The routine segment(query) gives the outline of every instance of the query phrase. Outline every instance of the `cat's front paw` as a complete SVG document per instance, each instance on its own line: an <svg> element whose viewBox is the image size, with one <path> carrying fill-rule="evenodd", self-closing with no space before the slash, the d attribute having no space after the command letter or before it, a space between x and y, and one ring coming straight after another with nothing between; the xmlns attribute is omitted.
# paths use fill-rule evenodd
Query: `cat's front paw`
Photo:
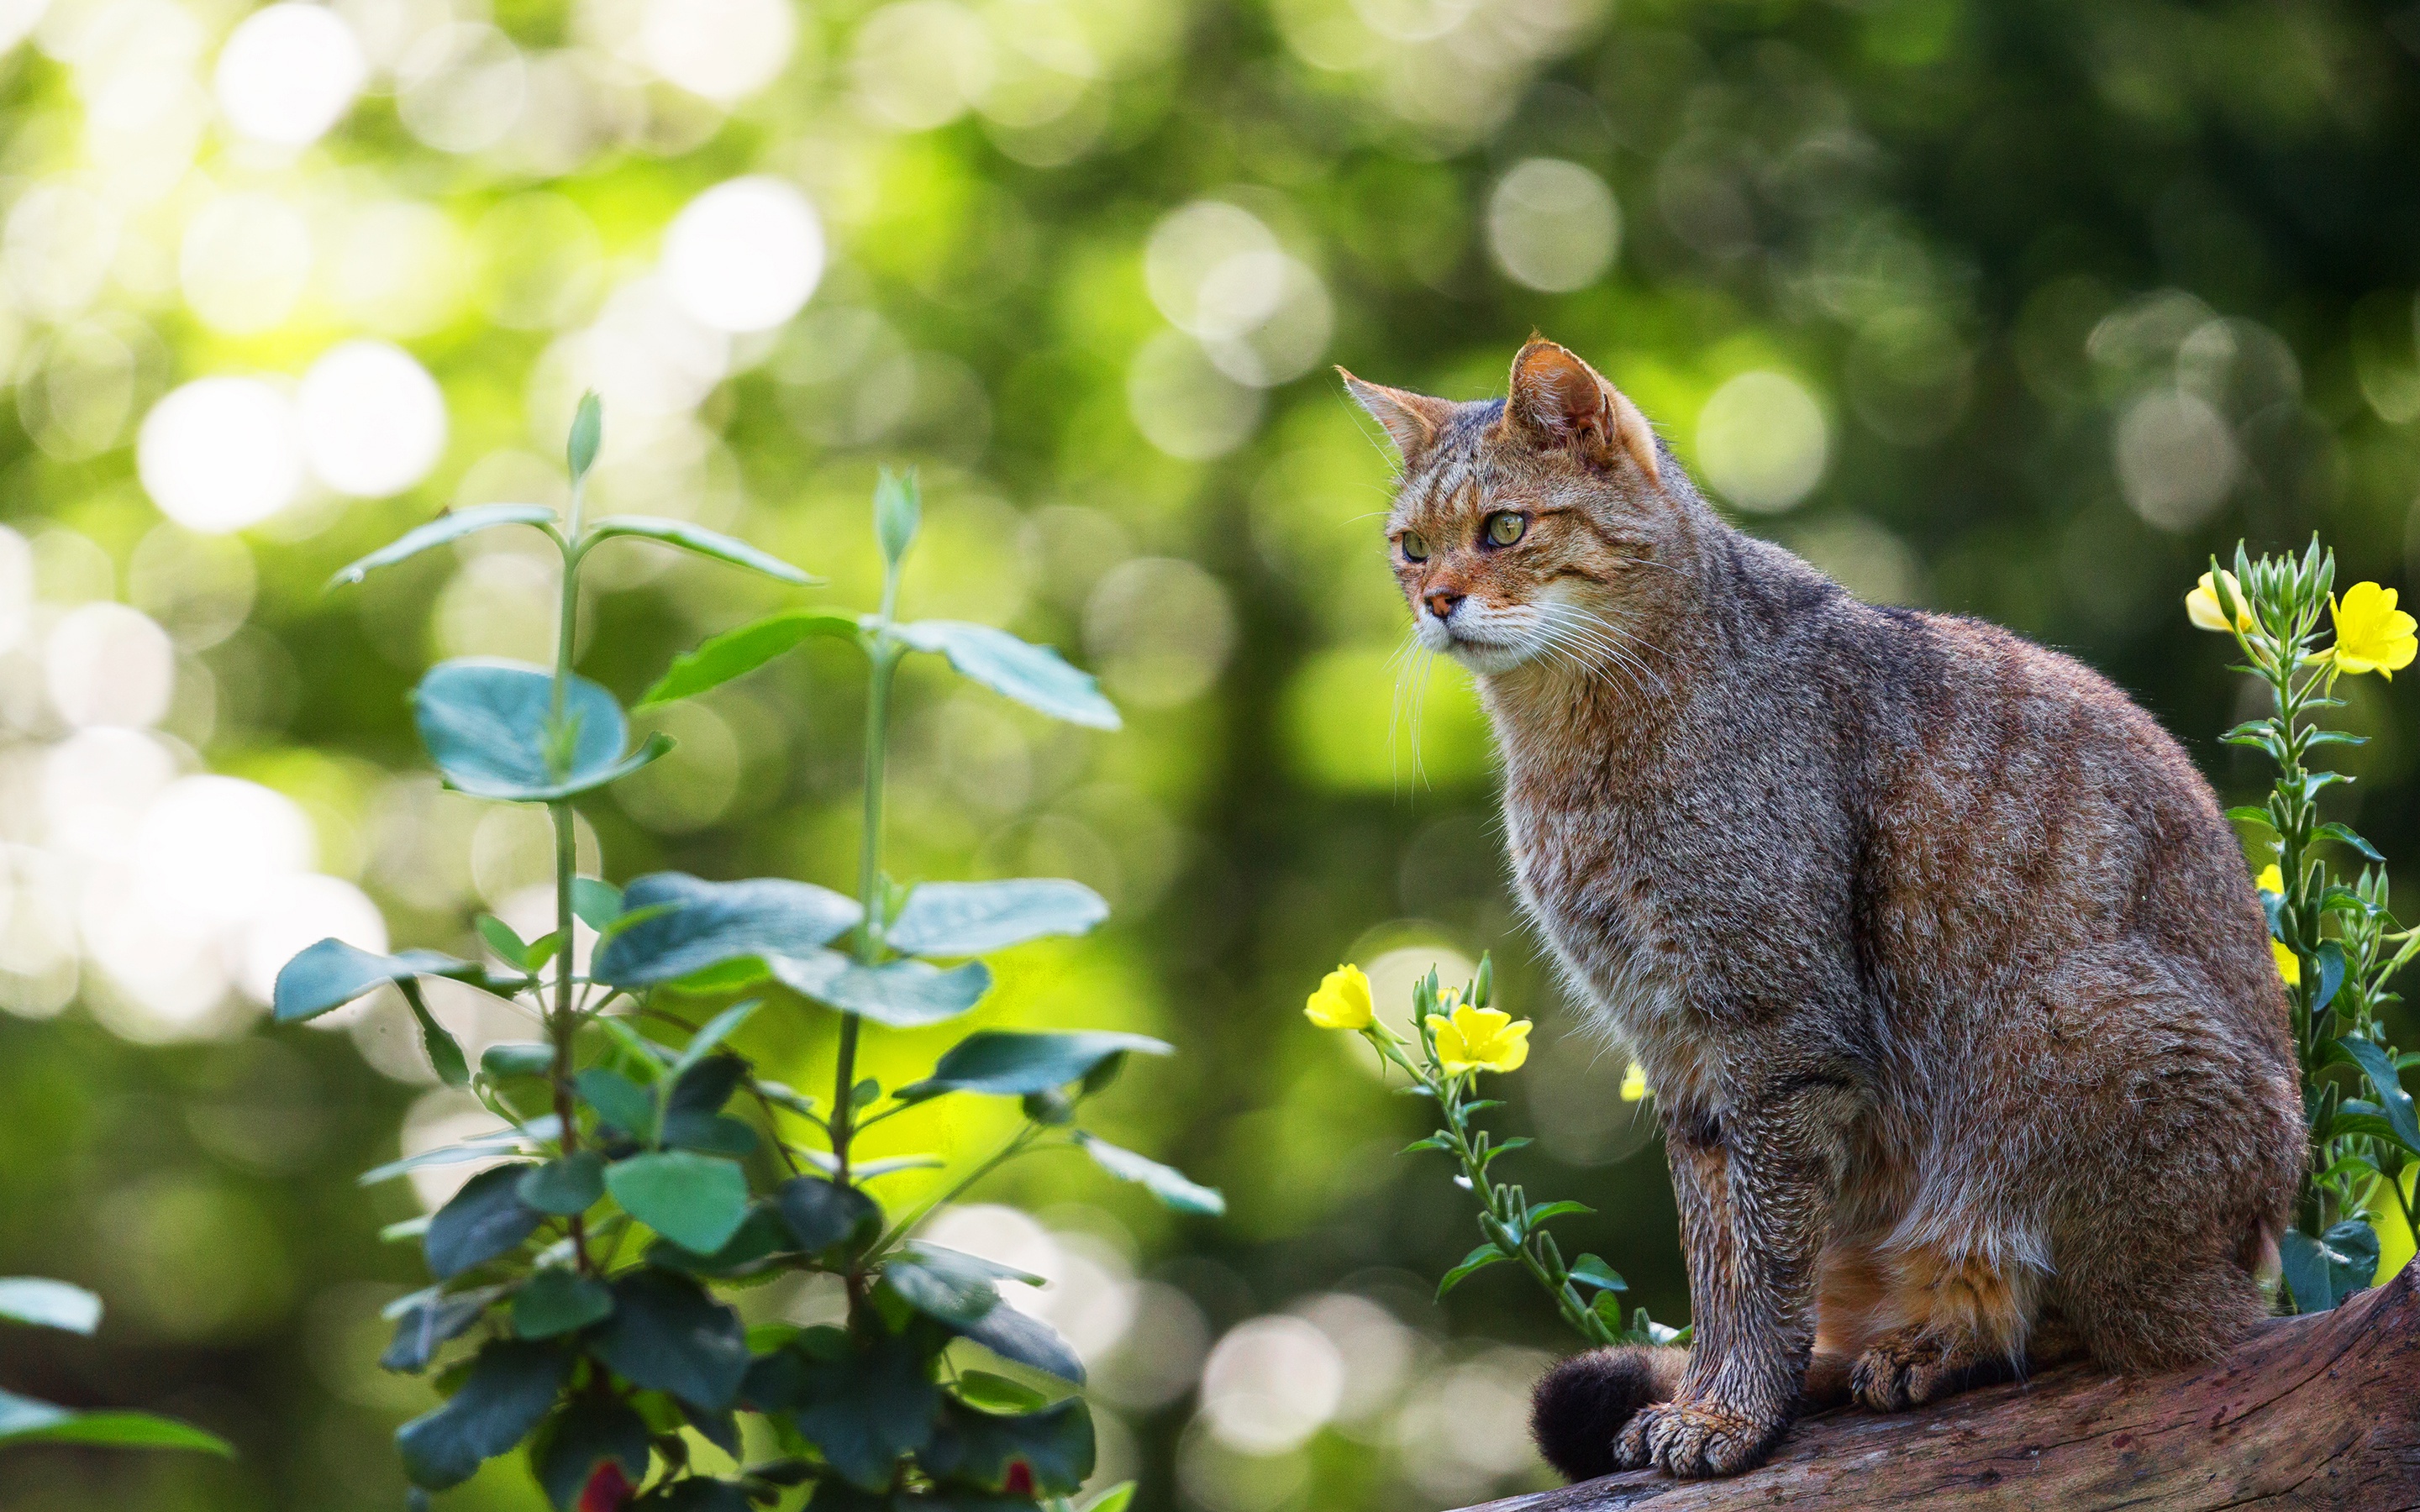
<svg viewBox="0 0 2420 1512"><path fill-rule="evenodd" d="M1682 1479L1736 1474L1761 1462L1787 1426L1786 1418L1764 1419L1738 1412L1713 1402L1670 1402L1643 1407L1623 1428L1615 1444L1615 1459L1624 1469L1656 1468Z"/></svg>
<svg viewBox="0 0 2420 1512"><path fill-rule="evenodd" d="M1851 1390L1854 1401L1872 1412L1891 1412L1924 1405L1962 1390L2005 1370L1993 1371L1996 1362L1968 1341L1938 1338L1915 1328L1887 1335L1858 1356L1851 1371Z"/></svg>

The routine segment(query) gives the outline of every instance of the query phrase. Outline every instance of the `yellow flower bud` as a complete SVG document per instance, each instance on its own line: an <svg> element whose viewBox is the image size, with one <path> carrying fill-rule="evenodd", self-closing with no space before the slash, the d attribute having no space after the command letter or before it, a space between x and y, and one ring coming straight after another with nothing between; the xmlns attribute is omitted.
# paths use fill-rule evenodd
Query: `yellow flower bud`
<svg viewBox="0 0 2420 1512"><path fill-rule="evenodd" d="M1527 1020L1516 1021L1502 1011L1456 1005L1449 1015L1431 1015L1425 1022L1434 1034L1440 1066L1449 1076L1473 1071L1512 1072L1526 1062L1531 1024Z"/></svg>
<svg viewBox="0 0 2420 1512"><path fill-rule="evenodd" d="M2206 573L2199 578L2197 586L2185 597L2189 619L2198 628L2224 633L2231 629L2213 584L2213 574ZM2237 609L2237 616L2233 628L2249 632L2257 626L2239 582L2233 574L2222 570L2216 575L2224 583Z"/></svg>
<svg viewBox="0 0 2420 1512"><path fill-rule="evenodd" d="M1368 1028L1373 1021L1373 1006L1368 977L1357 966L1346 963L1326 976L1305 1005L1305 1014L1315 1026L1325 1028L1357 1031Z"/></svg>
<svg viewBox="0 0 2420 1512"><path fill-rule="evenodd" d="M1634 1060L1629 1063L1625 1076L1621 1086L1620 1094L1622 1101L1635 1103L1644 1100L1650 1092L1643 1065Z"/></svg>

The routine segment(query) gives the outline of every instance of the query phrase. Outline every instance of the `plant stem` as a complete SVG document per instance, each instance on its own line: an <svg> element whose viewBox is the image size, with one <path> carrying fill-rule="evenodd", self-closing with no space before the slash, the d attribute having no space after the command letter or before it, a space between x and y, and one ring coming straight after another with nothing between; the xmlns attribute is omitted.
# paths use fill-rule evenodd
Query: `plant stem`
<svg viewBox="0 0 2420 1512"><path fill-rule="evenodd" d="M1508 1254L1518 1259L1552 1299L1564 1320L1592 1345L1606 1345L1615 1342L1611 1332L1592 1310L1580 1303L1567 1277L1554 1274L1536 1252L1531 1233L1515 1227L1527 1214L1515 1211L1511 1188L1492 1181L1469 1131L1459 1077L1423 1077L1442 1108L1455 1152L1474 1194L1480 1197L1487 1215L1506 1231L1519 1233L1519 1243ZM1491 1230L1485 1234L1502 1252L1505 1247Z"/></svg>
<svg viewBox="0 0 2420 1512"><path fill-rule="evenodd" d="M574 997L574 947L576 916L573 903L577 860L577 819L572 802L567 798L548 805L555 838L556 936L554 1002L548 1025L554 1052L551 1076L562 1151L566 1156L578 1151L579 1140L572 1088L574 1041L578 1018ZM576 643L579 563L582 551L582 486L574 478L567 533L564 545L558 634L551 693L553 725L561 727ZM568 1225L579 1266L584 1272L592 1270L583 1216L572 1215Z"/></svg>
<svg viewBox="0 0 2420 1512"><path fill-rule="evenodd" d="M887 722L892 687L900 652L891 636L900 574L899 563L887 562L880 607L867 650L870 662L864 754L862 831L861 844L859 892L862 917L857 933L856 954L861 965L876 965L881 950L881 856L883 780L887 763ZM857 1014L844 1012L836 1057L834 1108L830 1125L836 1185L849 1185L850 1143L855 1125L853 1094L861 1022Z"/></svg>
<svg viewBox="0 0 2420 1512"><path fill-rule="evenodd" d="M866 1254L866 1263L872 1263L914 1229L928 1214L954 1200L1006 1162L1027 1151L1046 1127L1030 1119L1002 1147L948 1188L920 1204L912 1213L896 1221Z"/></svg>

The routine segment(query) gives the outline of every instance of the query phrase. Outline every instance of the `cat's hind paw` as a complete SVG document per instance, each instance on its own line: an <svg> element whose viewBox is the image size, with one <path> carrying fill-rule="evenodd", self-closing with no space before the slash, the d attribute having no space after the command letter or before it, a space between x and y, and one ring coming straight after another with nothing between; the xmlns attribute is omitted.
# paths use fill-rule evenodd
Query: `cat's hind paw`
<svg viewBox="0 0 2420 1512"><path fill-rule="evenodd" d="M1857 1404L1871 1411L1888 1412L1921 1406L2007 1374L2007 1363L1962 1340L1946 1340L1913 1329L1887 1335L1859 1355L1851 1369L1851 1392Z"/></svg>
<svg viewBox="0 0 2420 1512"><path fill-rule="evenodd" d="M1624 1427L1615 1444L1615 1461L1624 1469L1657 1468L1680 1479L1733 1475L1761 1463L1787 1427L1787 1418L1765 1421L1728 1410L1716 1404L1671 1402L1643 1407Z"/></svg>

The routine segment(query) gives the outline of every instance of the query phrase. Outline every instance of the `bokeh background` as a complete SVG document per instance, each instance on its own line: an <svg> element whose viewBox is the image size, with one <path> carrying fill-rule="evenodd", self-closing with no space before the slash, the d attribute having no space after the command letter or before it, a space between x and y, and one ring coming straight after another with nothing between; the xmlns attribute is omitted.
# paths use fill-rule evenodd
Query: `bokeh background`
<svg viewBox="0 0 2420 1512"><path fill-rule="evenodd" d="M1784 541L1866 596L1987 616L2075 652L2143 698L2234 795L2260 779L2212 738L2246 697L2180 603L2209 550L2328 538L2351 574L2400 585L2415 543L2420 8L2280 0L2188 7L2144 0L829 0L0 1L0 1272L70 1276L108 1298L99 1338L0 1337L0 1383L70 1402L152 1405L230 1436L240 1461L24 1450L0 1458L0 1508L296 1511L399 1505L388 1432L429 1395L376 1370L380 1304L420 1282L417 1255L376 1236L445 1194L441 1181L357 1187L358 1170L483 1122L427 1073L396 1002L284 1030L260 1022L275 966L317 936L471 950L475 910L535 924L549 858L540 817L448 795L416 760L403 693L442 656L547 656L552 563L535 537L493 532L333 594L331 569L448 505L564 498L558 441L584 386L607 400L598 507L683 516L745 533L834 580L808 601L866 605L875 580L865 502L877 464L918 465L929 509L906 609L1003 624L1094 667L1129 717L1115 736L1050 726L924 667L907 681L892 844L903 875L1075 875L1117 908L1096 938L1011 954L982 1021L1134 1027L1179 1044L1106 1099L1105 1131L1226 1188L1227 1220L1173 1219L1078 1162L1017 1168L944 1221L947 1238L1059 1278L1034 1298L1096 1365L1107 1472L1142 1476L1145 1506L1226 1512L1444 1507L1543 1481L1520 1431L1526 1383L1566 1339L1509 1269L1434 1303L1430 1281L1478 1237L1436 1159L1393 1153L1425 1127L1351 1041L1301 1022L1301 995L1339 959L1369 964L1389 1004L1434 961L1452 979L1493 949L1511 1005L1543 1021L1501 1124L1540 1141L1505 1168L1601 1211L1567 1227L1668 1320L1686 1315L1668 1196L1648 1120L1555 991L1506 897L1484 727L1458 671L1405 676L1404 622L1376 531L1388 469L1326 365L1461 398L1491 393L1533 326L1583 351L1634 395L1742 527ZM661 718L679 750L583 811L589 868L850 880L856 846L854 668L814 649ZM584 670L631 699L697 638L799 597L636 545L594 558ZM2342 810L2395 855L2414 855L2412 692L2358 679ZM758 1018L751 1049L811 1081L830 1023L797 1005ZM997 1126L946 1104L883 1131L961 1159ZM528 1028L465 990L437 1006L473 1045ZM447 1504L534 1508L525 1473L503 1461ZM901 1081L940 1041L882 1034L875 1070ZM761 1314L826 1304L768 1289Z"/></svg>

